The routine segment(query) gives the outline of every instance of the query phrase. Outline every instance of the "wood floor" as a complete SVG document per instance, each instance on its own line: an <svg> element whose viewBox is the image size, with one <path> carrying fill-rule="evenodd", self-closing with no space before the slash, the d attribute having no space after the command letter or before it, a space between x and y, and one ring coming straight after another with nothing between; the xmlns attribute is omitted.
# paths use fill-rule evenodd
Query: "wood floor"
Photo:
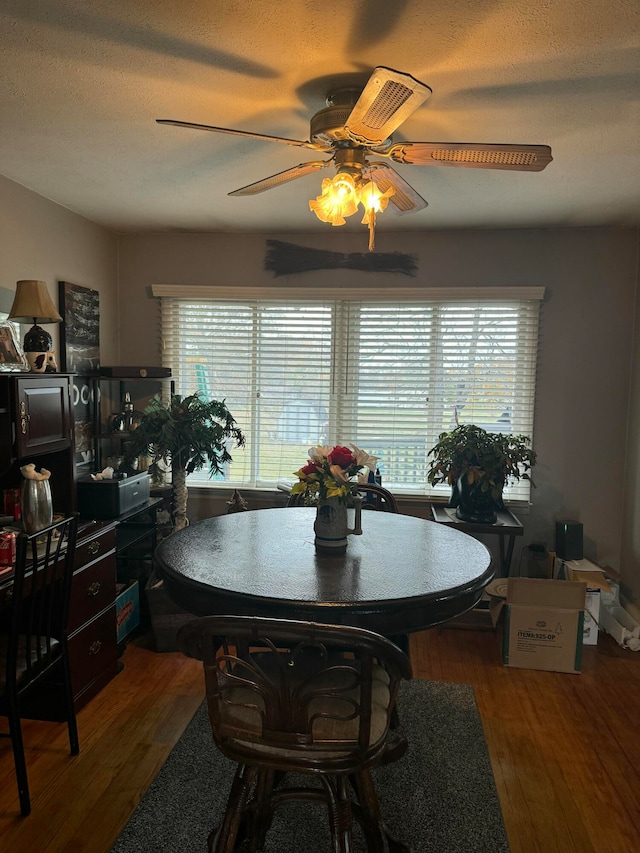
<svg viewBox="0 0 640 853"><path fill-rule="evenodd" d="M446 628L425 632L412 638L414 677L472 684L475 688L512 853L634 853L640 846L640 653L624 652L608 637L601 637L598 646L585 648L582 674L572 675L511 669L501 666L494 632ZM106 853L204 696L200 664L177 654L155 654L144 637L125 649L123 671L79 714L80 756L69 757L65 725L28 721L24 726L33 810L26 820L19 817L10 741L0 741L0 853Z"/></svg>

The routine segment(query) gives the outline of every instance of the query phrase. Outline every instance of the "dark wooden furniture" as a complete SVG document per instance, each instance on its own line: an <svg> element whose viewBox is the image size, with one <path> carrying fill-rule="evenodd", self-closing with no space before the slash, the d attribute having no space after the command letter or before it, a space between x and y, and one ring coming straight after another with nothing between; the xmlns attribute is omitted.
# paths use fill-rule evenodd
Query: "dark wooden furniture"
<svg viewBox="0 0 640 853"><path fill-rule="evenodd" d="M23 465L32 462L51 471L50 482L54 511L67 516L75 510L76 502L74 469L73 422L71 411L71 376L63 374L0 373L0 490L20 487L23 479L19 469Z"/></svg>
<svg viewBox="0 0 640 853"><path fill-rule="evenodd" d="M156 561L170 597L188 611L198 615L232 614L287 618L364 627L386 636L410 633L448 621L472 608L493 576L490 553L482 543L459 531L420 518L390 513L363 514L363 536L350 536L346 554L323 556L315 552L313 526L314 508L287 507L241 512L208 519L176 533L161 542L156 551Z"/></svg>
<svg viewBox="0 0 640 853"><path fill-rule="evenodd" d="M50 483L55 514L66 516L75 511L77 505L74 460L74 427L72 411L73 376L66 374L0 373L0 489L18 489L22 483L21 466L30 462L51 471ZM115 624L116 543L114 522L81 521L79 525L73 564L74 572L69 613L69 653L71 664L74 701L76 711L88 702L117 672L117 656ZM65 711L59 683L39 685L39 698L30 695L26 710L29 716L47 719L63 719ZM13 592L13 572L9 571L0 576L0 624L6 621Z"/></svg>
<svg viewBox="0 0 640 853"><path fill-rule="evenodd" d="M364 498L363 509L371 509L381 511L397 513L398 509L396 498L390 491L383 487L376 484L368 483L364 483L357 486L358 491Z"/></svg>
<svg viewBox="0 0 640 853"><path fill-rule="evenodd" d="M45 679L56 673L61 683L64 701L64 713L68 726L71 755L78 754L79 748L70 665L70 645L68 641L68 619L72 584L77 526L77 516L71 516L31 535L20 534L17 541L11 610L8 633L0 636L0 655L4 668L0 673L0 713L8 718L9 732L0 734L12 741L21 812L24 817L31 812L30 798L21 723L23 697L34 691Z"/></svg>
<svg viewBox="0 0 640 853"><path fill-rule="evenodd" d="M77 711L92 698L118 673L115 612L116 584L116 538L115 524L110 522L82 523L76 548L69 620L69 642L74 700ZM52 701L49 710L53 715L58 704Z"/></svg>
<svg viewBox="0 0 640 853"><path fill-rule="evenodd" d="M221 752L238 764L222 824L209 835L209 853L233 853L242 839L250 850L263 850L275 808L294 799L324 802L327 806L333 853L349 853L352 849L352 816L360 820L369 853L388 853L389 836L383 824L371 770L383 760L398 760L406 750L406 740L397 737L390 751L390 723L401 679L411 679L410 662L396 646L378 635L359 629L292 621L226 616L200 619L180 629L179 641L186 653L203 661L210 718L214 740ZM287 785L290 772L310 776L322 784L294 787ZM394 839L393 851L410 851Z"/></svg>
<svg viewBox="0 0 640 853"><path fill-rule="evenodd" d="M105 686L118 671L118 657L115 621L116 572L115 524L111 522L92 522L80 521L73 560L74 570L68 620L69 651L75 711L78 711ZM25 703L24 716L37 719L54 720L64 719L64 705L60 680L46 679L35 694ZM9 614L13 593L14 573L10 571L2 575L0 582L0 624L5 624Z"/></svg>
<svg viewBox="0 0 640 853"><path fill-rule="evenodd" d="M77 407L90 423L89 428L94 460L91 467L100 470L110 464L115 468L124 455L137 419L155 395L174 394L174 384L169 375L154 376L152 368L136 367L103 367L99 373L77 378L77 384L87 386L87 405ZM125 398L129 399L128 405L132 411L125 411Z"/></svg>
<svg viewBox="0 0 640 853"><path fill-rule="evenodd" d="M515 515L506 509L498 511L496 523L492 524L471 523L459 520L455 515L455 509L449 508L441 504L431 504L432 519L440 524L449 525L472 535L479 534L497 536L499 540L500 576L505 577L509 576L516 536L523 536L524 527Z"/></svg>

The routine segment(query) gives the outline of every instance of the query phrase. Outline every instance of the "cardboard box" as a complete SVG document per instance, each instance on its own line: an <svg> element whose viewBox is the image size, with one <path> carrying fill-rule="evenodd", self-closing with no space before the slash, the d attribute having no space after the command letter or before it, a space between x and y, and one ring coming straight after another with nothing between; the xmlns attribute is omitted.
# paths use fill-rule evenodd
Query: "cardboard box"
<svg viewBox="0 0 640 853"><path fill-rule="evenodd" d="M127 512L147 503L150 496L150 482L148 473L145 472L121 479L101 480L93 480L89 477L79 478L77 483L78 497L78 505L83 518L102 519L115 519Z"/></svg>
<svg viewBox="0 0 640 853"><path fill-rule="evenodd" d="M586 585L580 582L525 578L509 578L502 631L502 655L505 666L572 673L579 673L581 666Z"/></svg>
<svg viewBox="0 0 640 853"><path fill-rule="evenodd" d="M140 624L139 586L138 581L133 581L128 584L117 584L116 608L117 643L121 642Z"/></svg>
<svg viewBox="0 0 640 853"><path fill-rule="evenodd" d="M593 645L597 644L600 619L601 594L611 592L611 588L607 580L603 569L586 559L570 561L564 561L557 558L554 570L554 576L560 579L585 583L587 587L585 608L583 644L588 645Z"/></svg>

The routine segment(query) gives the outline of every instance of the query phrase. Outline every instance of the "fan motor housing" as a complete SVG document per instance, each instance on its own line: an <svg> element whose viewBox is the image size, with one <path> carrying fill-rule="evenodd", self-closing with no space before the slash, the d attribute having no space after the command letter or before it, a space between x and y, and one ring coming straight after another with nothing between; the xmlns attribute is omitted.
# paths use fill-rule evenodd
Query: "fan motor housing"
<svg viewBox="0 0 640 853"><path fill-rule="evenodd" d="M345 131L344 126L352 110L352 105L332 105L321 110L314 115L310 122L310 140L316 144L332 146L335 142L352 142Z"/></svg>

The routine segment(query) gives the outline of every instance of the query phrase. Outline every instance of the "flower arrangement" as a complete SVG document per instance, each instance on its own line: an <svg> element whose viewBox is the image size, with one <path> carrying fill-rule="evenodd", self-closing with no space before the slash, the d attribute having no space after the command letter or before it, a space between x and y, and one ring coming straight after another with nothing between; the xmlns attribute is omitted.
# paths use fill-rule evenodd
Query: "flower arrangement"
<svg viewBox="0 0 640 853"><path fill-rule="evenodd" d="M375 471L378 458L370 455L352 444L348 446L320 446L308 448L309 462L295 473L299 480L291 489L291 495L304 494L304 504L312 505L329 498L339 498L343 503L353 494L355 482L351 479L366 470Z"/></svg>

